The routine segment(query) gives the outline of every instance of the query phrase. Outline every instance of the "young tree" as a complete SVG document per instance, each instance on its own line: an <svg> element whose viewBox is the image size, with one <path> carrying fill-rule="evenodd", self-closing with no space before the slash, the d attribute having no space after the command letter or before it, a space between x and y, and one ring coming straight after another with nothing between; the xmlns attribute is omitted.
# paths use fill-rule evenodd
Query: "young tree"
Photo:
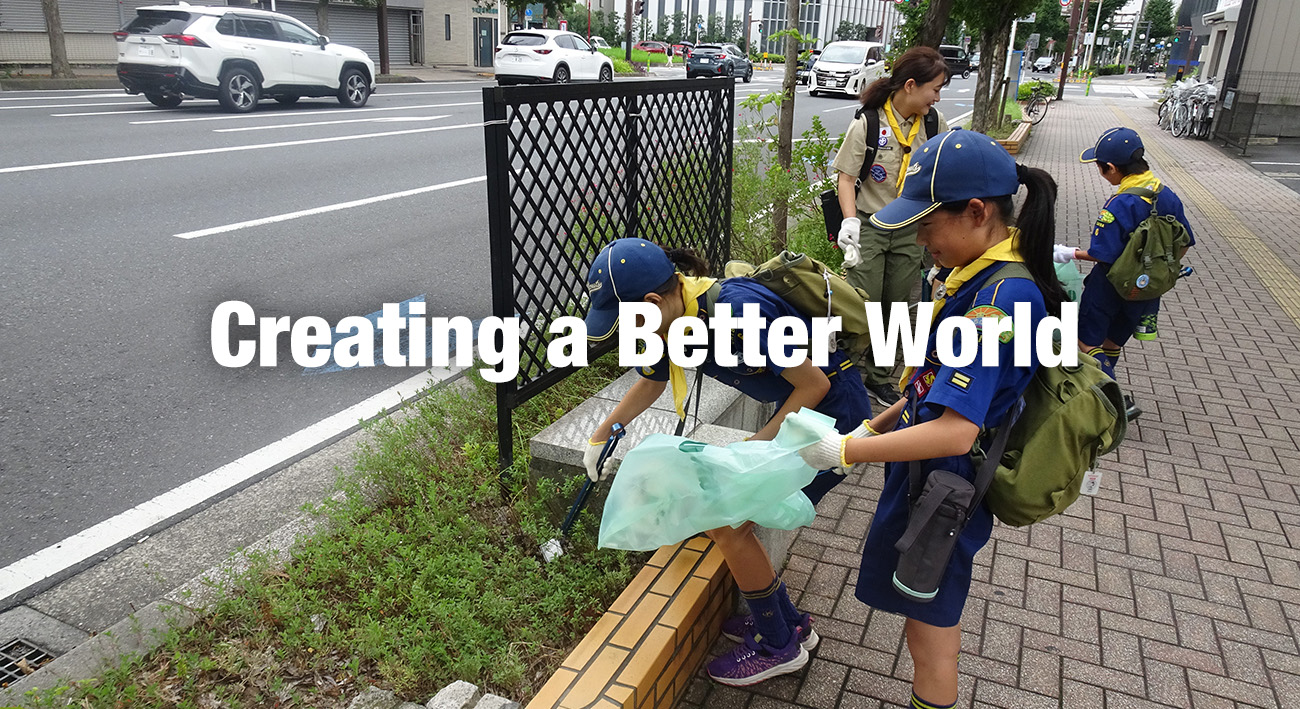
<svg viewBox="0 0 1300 709"><path fill-rule="evenodd" d="M75 76L68 61L65 38L57 0L41 0L50 47L51 61L51 76L55 78L71 78Z"/></svg>
<svg viewBox="0 0 1300 709"><path fill-rule="evenodd" d="M981 60L978 70L971 125L971 129L982 132L989 130L992 118L995 122L1003 108L997 99L1005 67L1011 22L1033 10L1040 0L1007 0L993 4L982 0L959 0L954 10L980 35Z"/></svg>
<svg viewBox="0 0 1300 709"><path fill-rule="evenodd" d="M785 41L783 53L787 59L784 63L784 70L778 127L777 155L778 165L788 173L792 165L793 131L796 79L796 66L801 44L808 41L798 32L801 0L787 0L787 29L774 34L774 38L784 36ZM775 250L784 250L787 242L787 230L789 215L789 194L782 194L774 201L773 208L774 230L773 235Z"/></svg>
<svg viewBox="0 0 1300 709"><path fill-rule="evenodd" d="M1151 22L1148 37L1163 38L1174 35L1174 26L1173 21L1174 9L1172 0L1148 0L1142 20Z"/></svg>

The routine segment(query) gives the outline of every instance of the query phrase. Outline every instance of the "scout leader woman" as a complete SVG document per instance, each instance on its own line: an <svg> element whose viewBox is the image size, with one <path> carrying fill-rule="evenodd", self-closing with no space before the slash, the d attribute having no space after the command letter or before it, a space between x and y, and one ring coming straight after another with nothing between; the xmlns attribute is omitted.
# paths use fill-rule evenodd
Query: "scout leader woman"
<svg viewBox="0 0 1300 709"><path fill-rule="evenodd" d="M600 341L611 337L617 328L619 302L647 302L657 307L662 317L657 333L664 338L674 320L687 315L706 320L719 304L729 304L737 317L747 304L756 304L765 321L792 316L808 320L795 308L752 279L734 278L721 281L698 276L709 273L709 264L688 250L666 250L644 239L629 238L612 241L596 257L586 278L591 305L586 321L589 340ZM708 665L709 675L718 682L735 686L749 685L803 668L819 638L810 626L811 616L796 609L749 522L737 528L724 527L706 532L722 553L752 613L724 621L723 632L741 644ZM838 431L863 433L863 423L872 413L861 379L843 350L831 354L825 367L816 367L807 358L795 367L777 367L769 354L768 329L764 329L760 350L769 363L766 367L748 367L738 360L735 366L721 366L713 359L714 344L707 345L708 357L700 367L704 373L760 401L777 403L776 415L751 439L772 440L787 414L806 407L835 418ZM628 391L610 415L592 432L584 462L592 481L610 472L597 469L599 455L616 422L626 426L655 402L671 380L678 415L685 417L682 405L687 393L685 373L665 357L653 366L637 368L641 377ZM829 472L818 476L804 491L814 504L843 477ZM742 351L737 329L731 351Z"/></svg>
<svg viewBox="0 0 1300 709"><path fill-rule="evenodd" d="M890 231L868 226L863 230L863 221L900 195L906 171L918 148L929 138L948 129L946 122L934 106L940 99L940 91L950 78L944 58L934 48L918 47L907 51L894 63L892 73L866 86L860 98L863 104L848 129L833 166L838 173L837 192L843 216L837 242L844 251L848 283L863 290L872 302L906 302L921 273L922 256L913 227ZM886 407L899 399L892 368L863 363L867 388ZM889 307L884 310L888 328Z"/></svg>
<svg viewBox="0 0 1300 709"><path fill-rule="evenodd" d="M957 698L961 614L968 595L973 556L989 539L994 518L986 503L979 502L957 539L949 538L951 555L945 564L940 553L919 560L930 567L928 580L907 572L916 560L895 550L909 529L909 518L923 515L910 511L913 489L910 461L920 461L915 477L925 486L946 479L935 471L948 471L970 482L975 476L971 450L981 431L997 427L1025 390L1038 365L1015 367L1012 339L1004 334L998 347L998 364L986 366L980 356L967 366L951 367L938 362L935 329L931 329L924 366L905 375L904 398L869 422L868 435L860 438L830 435L800 452L814 468L838 465L845 469L858 462L886 462L883 488L865 544L855 595L870 606L906 616L905 635L915 665L912 706L921 709L951 707ZM1057 315L1066 296L1055 276L1053 262L1055 183L1045 171L1019 166L999 144L979 133L955 130L928 141L915 156L902 195L872 215L872 224L885 230L917 225L917 239L940 266L953 269L936 304L937 318L964 317L975 319L1011 315L1017 303L1028 303L1031 321L1023 332L1031 332L1047 314ZM1013 227L1013 198L1021 185L1027 186L1027 198ZM926 547L904 543L906 551Z"/></svg>

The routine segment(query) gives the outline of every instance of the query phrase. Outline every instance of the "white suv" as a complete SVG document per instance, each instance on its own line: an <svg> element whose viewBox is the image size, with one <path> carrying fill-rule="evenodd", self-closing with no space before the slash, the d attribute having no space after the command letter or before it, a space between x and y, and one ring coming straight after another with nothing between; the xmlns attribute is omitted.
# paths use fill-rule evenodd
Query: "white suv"
<svg viewBox="0 0 1300 709"><path fill-rule="evenodd" d="M364 106L375 87L375 65L363 50L333 43L287 15L241 7L199 7L182 4L137 8L137 16L114 35L118 44L117 76L129 94L143 93L154 104L168 109L179 105L183 95L217 99L225 109L237 112L253 111L261 98L273 98L283 104L292 104L302 97L336 96L341 104L350 107Z"/></svg>
<svg viewBox="0 0 1300 709"><path fill-rule="evenodd" d="M524 83L568 83L572 81L588 81L609 82L614 79L613 61L577 34L565 31L539 29L514 31L508 34L496 49L494 60L496 77L500 86Z"/></svg>

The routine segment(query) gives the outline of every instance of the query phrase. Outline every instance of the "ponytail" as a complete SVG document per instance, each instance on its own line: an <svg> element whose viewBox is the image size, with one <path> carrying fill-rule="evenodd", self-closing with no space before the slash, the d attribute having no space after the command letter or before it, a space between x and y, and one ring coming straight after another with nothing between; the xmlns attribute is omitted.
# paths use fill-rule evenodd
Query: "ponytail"
<svg viewBox="0 0 1300 709"><path fill-rule="evenodd" d="M1048 314L1059 316L1062 303L1069 299L1057 277L1052 256L1055 239L1055 206L1057 195L1057 184L1047 171L1018 164L1016 170L1018 181L1026 186L1028 194L1015 221L1020 230L1018 251L1043 296Z"/></svg>
<svg viewBox="0 0 1300 709"><path fill-rule="evenodd" d="M711 269L708 261L699 255L691 248L668 248L661 245L661 248L679 273L688 276L700 277L709 275ZM653 291L661 295L665 295L679 286L678 274L674 273L670 278Z"/></svg>

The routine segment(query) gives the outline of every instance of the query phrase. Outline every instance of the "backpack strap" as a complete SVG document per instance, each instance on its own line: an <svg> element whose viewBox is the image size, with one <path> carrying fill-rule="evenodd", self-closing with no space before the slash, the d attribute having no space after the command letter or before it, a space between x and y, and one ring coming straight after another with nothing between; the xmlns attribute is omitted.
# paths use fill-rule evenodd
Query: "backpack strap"
<svg viewBox="0 0 1300 709"><path fill-rule="evenodd" d="M975 492L965 518L970 519L983 500L994 479L1006 447L1010 432L1014 425L1022 399L1017 399L1010 407L997 428L992 442L976 473L973 485ZM915 501L924 489L925 477L922 472L921 461L911 461L909 465L909 500ZM917 403L909 398L910 425L917 425Z"/></svg>
<svg viewBox="0 0 1300 709"><path fill-rule="evenodd" d="M978 290L982 290L987 287L999 281L1011 278L1025 278L1032 281L1033 277L1027 266L1022 262L1000 262L999 266L993 270L980 286Z"/></svg>
<svg viewBox="0 0 1300 709"><path fill-rule="evenodd" d="M1163 184L1160 189L1153 190L1143 187L1131 187L1121 190L1119 194L1130 194L1135 195L1151 202L1151 217L1158 216L1157 209L1158 193L1163 188Z"/></svg>
<svg viewBox="0 0 1300 709"><path fill-rule="evenodd" d="M932 109L925 114L924 119L924 126L927 139L933 137L939 133L939 116L937 110Z"/></svg>
<svg viewBox="0 0 1300 709"><path fill-rule="evenodd" d="M858 182L863 184L868 179L871 167L878 152L878 145L880 129L880 122L879 111L875 109L868 109L864 106L855 111L855 119L866 117L867 123L867 145L863 163L859 171Z"/></svg>

